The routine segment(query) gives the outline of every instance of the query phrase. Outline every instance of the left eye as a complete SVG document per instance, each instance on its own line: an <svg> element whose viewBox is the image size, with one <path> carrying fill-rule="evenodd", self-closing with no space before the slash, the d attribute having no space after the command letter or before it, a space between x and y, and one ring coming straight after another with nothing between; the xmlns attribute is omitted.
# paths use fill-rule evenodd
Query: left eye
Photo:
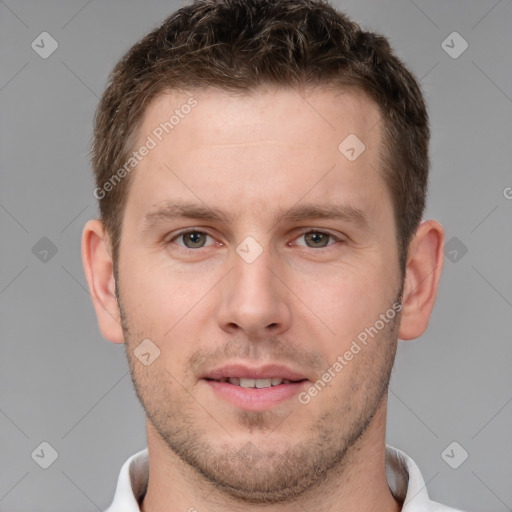
<svg viewBox="0 0 512 512"><path fill-rule="evenodd" d="M303 245L312 248L322 248L332 244L338 240L334 236L328 233L320 231L310 231L305 233L304 233L297 238L297 240L304 238L305 242L304 244L297 243L297 245ZM329 239L334 239L330 244Z"/></svg>

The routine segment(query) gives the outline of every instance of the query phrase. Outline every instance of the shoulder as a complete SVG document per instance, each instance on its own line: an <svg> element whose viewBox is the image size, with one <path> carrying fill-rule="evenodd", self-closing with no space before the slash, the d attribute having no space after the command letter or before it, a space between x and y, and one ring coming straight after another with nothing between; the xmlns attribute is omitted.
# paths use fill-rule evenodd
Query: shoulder
<svg viewBox="0 0 512 512"><path fill-rule="evenodd" d="M419 468L411 457L399 449L386 445L386 473L389 487L395 498L403 504L402 512L464 512L433 501L429 498L427 488Z"/></svg>

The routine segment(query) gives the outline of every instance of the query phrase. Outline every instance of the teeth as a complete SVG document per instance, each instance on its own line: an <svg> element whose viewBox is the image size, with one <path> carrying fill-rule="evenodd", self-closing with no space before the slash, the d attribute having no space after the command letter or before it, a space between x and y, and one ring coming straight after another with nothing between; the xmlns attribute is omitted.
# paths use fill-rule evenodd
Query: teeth
<svg viewBox="0 0 512 512"><path fill-rule="evenodd" d="M266 388L279 385L283 383L287 384L291 382L285 379L277 378L258 379L240 378L231 377L227 379L230 384L246 388L258 388L256 389Z"/></svg>
<svg viewBox="0 0 512 512"><path fill-rule="evenodd" d="M256 378L255 383L256 388L266 388L271 387L271 379L257 379Z"/></svg>
<svg viewBox="0 0 512 512"><path fill-rule="evenodd" d="M240 387L249 388L251 388L255 387L256 379L250 379L240 378Z"/></svg>

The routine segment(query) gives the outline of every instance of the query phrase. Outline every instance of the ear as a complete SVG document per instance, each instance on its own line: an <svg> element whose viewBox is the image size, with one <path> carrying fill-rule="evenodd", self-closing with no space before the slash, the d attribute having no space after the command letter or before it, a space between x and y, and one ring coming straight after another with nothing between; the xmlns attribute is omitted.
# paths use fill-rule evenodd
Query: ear
<svg viewBox="0 0 512 512"><path fill-rule="evenodd" d="M444 262L444 230L440 223L434 220L426 220L420 224L413 239L410 243L406 267L406 272L403 296L403 309L398 337L403 340L408 340L417 338L423 334L427 328L434 305Z"/></svg>
<svg viewBox="0 0 512 512"><path fill-rule="evenodd" d="M106 339L114 343L124 343L124 337L121 325L120 313L115 292L115 282L113 272L113 263L110 251L110 243L103 224L98 218L87 221L82 234L82 260L86 277L98 320L100 331Z"/></svg>

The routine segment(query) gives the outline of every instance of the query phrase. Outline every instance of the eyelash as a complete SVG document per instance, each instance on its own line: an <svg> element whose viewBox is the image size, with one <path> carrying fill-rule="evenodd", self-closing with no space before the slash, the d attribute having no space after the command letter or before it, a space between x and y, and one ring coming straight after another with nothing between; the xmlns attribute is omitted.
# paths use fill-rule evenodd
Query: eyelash
<svg viewBox="0 0 512 512"><path fill-rule="evenodd" d="M334 243L330 243L324 247L315 248L313 247L309 247L306 245L301 245L301 247L312 249L326 249L332 245L336 242L343 242L343 239L337 237L329 232L317 229L309 229L302 232L293 239L296 240L296 239L312 233L325 235L334 240ZM196 233L205 235L214 238L214 237L207 232L202 230L196 229L188 229L177 234L170 239L163 243L167 246L173 243L178 239L184 235L192 233ZM195 248L191 248L177 244L181 250L190 251L195 251L209 247L210 246L206 246Z"/></svg>

